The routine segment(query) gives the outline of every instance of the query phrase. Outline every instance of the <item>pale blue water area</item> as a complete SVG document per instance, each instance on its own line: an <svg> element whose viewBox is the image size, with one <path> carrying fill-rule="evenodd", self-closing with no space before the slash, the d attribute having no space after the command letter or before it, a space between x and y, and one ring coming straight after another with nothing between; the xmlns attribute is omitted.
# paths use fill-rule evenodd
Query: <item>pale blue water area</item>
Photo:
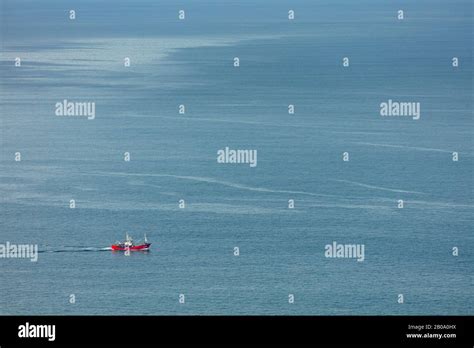
<svg viewBox="0 0 474 348"><path fill-rule="evenodd" d="M0 242L38 244L41 252L37 263L22 259L0 259L0 314L305 314L324 315L381 314L474 314L473 163L472 2L468 0L438 1L235 1L2 1L0 9L1 55L1 83ZM380 117L379 104L388 100L421 102L421 119ZM153 243L150 253L116 254L104 249L127 233L139 239L145 232ZM226 147L258 150L258 166L217 164L216 152ZM96 102L96 119L55 116L55 103L63 100ZM332 242L365 244L365 261L325 258L324 247ZM76 9L76 21L68 20L68 10ZM186 20L178 21L178 10L186 9ZM296 20L288 21L288 9L295 9ZM406 11L403 22L396 19L398 9ZM186 115L177 114L180 103L186 105ZM22 67L14 67L14 57L22 57ZM342 57L350 57L350 67L342 67ZM123 152L131 152L131 162L123 162ZM240 68L233 68L233 57L240 57ZM288 104L295 104L295 115L288 115ZM342 161L342 152L350 152L350 162ZM124 56L131 58L131 67L123 67ZM452 57L459 57L459 68L451 66ZM76 199L77 209L69 209L69 199ZM187 297L184 305L177 301L181 292ZM397 294L404 294L405 304L397 303ZM186 209L177 208L180 198L186 201ZM15 152L21 152L22 162L14 162ZM295 199L295 209L288 209L288 199ZM76 294L76 304L69 304L69 294ZM458 162L451 161L453 151L460 153ZM288 294L295 295L295 304L288 304ZM398 199L404 199L404 209L397 209ZM459 247L459 256L452 256L452 247ZM232 255L237 245L241 256Z"/></svg>

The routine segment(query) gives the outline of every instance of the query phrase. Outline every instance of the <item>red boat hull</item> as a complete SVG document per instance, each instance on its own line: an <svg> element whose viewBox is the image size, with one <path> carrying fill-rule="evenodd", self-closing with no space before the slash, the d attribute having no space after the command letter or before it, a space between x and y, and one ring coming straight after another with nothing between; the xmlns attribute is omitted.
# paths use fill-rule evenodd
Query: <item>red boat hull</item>
<svg viewBox="0 0 474 348"><path fill-rule="evenodd" d="M128 251L126 250L135 251L144 251L149 250L151 243L144 243L146 244L137 245L129 247L124 247L120 245L115 244L111 246L112 250L117 251Z"/></svg>

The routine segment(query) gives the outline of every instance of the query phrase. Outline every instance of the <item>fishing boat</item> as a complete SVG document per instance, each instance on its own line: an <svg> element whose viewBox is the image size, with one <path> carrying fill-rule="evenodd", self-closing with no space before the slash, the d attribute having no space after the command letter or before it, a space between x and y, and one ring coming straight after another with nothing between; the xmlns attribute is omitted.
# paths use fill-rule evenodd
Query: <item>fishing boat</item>
<svg viewBox="0 0 474 348"><path fill-rule="evenodd" d="M148 251L150 247L151 243L148 242L146 235L144 237L144 241L139 243L135 244L132 238L127 234L126 235L126 241L122 242L117 241L116 243L111 246L112 250L117 251Z"/></svg>

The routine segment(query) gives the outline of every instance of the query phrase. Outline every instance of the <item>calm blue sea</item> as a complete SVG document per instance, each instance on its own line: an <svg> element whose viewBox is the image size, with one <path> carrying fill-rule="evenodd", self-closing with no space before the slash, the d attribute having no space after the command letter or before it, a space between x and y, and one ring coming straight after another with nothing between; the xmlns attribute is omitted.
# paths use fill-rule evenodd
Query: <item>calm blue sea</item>
<svg viewBox="0 0 474 348"><path fill-rule="evenodd" d="M472 0L382 1L378 0L176 1L1 1L0 112L1 119L0 192L0 243L39 244L39 260L0 258L0 314L284 314L339 315L370 314L474 314L473 157ZM421 103L421 119L380 117L380 104L388 99ZM105 249L127 233L140 239L145 232L153 244L150 253L117 254ZM64 100L96 102L96 119L55 116L55 104ZM258 166L217 163L217 151L226 148L258 150ZM365 244L365 260L325 258L325 245L333 243ZM186 20L177 20L180 9L185 9ZM343 56L350 58L350 67L342 67ZM288 10L295 10L295 21L288 20ZM233 67L233 57L240 57L240 68ZM288 104L295 104L295 115L288 114ZM185 104L186 114L178 114L178 105ZM70 9L76 10L76 20L68 19ZM287 209L289 199L295 200L295 209ZM399 9L404 10L404 20L396 19ZM459 67L452 67L452 57L459 58ZM342 152L349 152L349 162L342 161ZM21 57L21 67L14 67L15 57ZM131 59L131 67L124 67L124 57ZM123 161L124 152L130 152L131 161ZM452 161L452 152L459 152L459 161ZM70 199L76 200L76 209L69 209ZM21 162L15 162L15 152L21 152ZM180 293L185 295L185 304L178 303ZM404 304L397 303L399 293L404 295ZM177 207L180 199L185 200L185 209ZM287 299L290 293L296 298L292 305ZM459 256L453 256L453 247L459 248ZM396 207L401 198L405 208Z"/></svg>

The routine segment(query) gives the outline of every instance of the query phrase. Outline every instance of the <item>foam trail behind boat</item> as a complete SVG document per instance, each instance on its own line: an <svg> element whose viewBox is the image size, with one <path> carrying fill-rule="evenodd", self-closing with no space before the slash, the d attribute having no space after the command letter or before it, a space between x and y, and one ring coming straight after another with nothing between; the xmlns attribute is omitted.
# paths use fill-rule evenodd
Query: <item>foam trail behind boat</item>
<svg viewBox="0 0 474 348"><path fill-rule="evenodd" d="M75 246L68 247L64 246L60 248L62 249L54 249L46 247L47 248L38 250L38 253L49 253L68 252L91 252L106 251L111 250L111 247L73 247Z"/></svg>

